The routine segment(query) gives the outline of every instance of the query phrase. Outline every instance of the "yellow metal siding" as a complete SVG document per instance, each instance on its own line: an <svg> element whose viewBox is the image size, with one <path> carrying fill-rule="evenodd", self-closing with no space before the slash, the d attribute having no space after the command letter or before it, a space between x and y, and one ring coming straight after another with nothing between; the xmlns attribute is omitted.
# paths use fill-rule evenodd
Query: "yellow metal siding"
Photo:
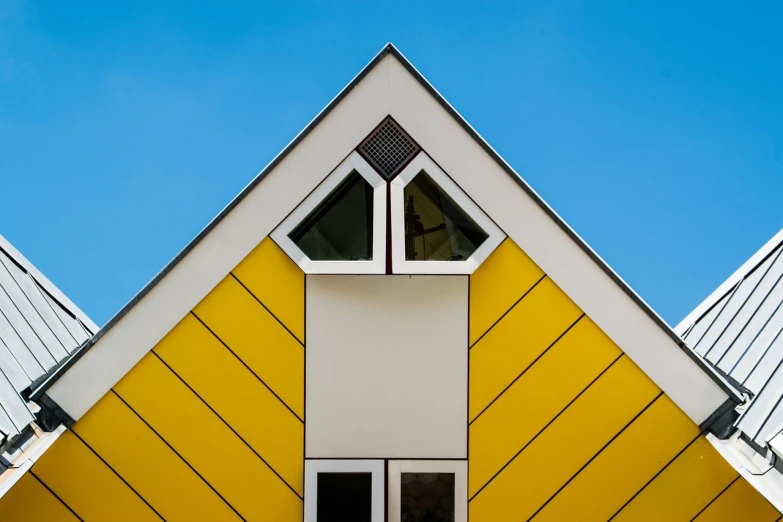
<svg viewBox="0 0 783 522"><path fill-rule="evenodd" d="M502 320L484 335L470 350L470 390L469 415L472 420L519 375L571 325L580 317L581 312L565 294L549 279L545 278L529 291L525 298L513 307Z"/></svg>
<svg viewBox="0 0 783 522"><path fill-rule="evenodd" d="M295 297L304 295L305 275L299 268L270 238L267 238L234 269L233 273L251 293L295 335L300 342L304 342L304 300Z"/></svg>
<svg viewBox="0 0 783 522"><path fill-rule="evenodd" d="M260 455L301 495L303 491L303 423L258 379L191 314L185 318L169 335L154 348L154 352L182 379L256 452Z"/></svg>
<svg viewBox="0 0 783 522"><path fill-rule="evenodd" d="M220 521L236 521L240 520L233 511L188 464L178 454L114 393L110 392L99 401L75 426L75 431L167 521L215 520Z"/></svg>
<svg viewBox="0 0 783 522"><path fill-rule="evenodd" d="M737 520L750 522L775 520L778 515L717 453L696 427L618 347L556 287L508 238L471 277L470 316L469 514L471 522L495 522L503 520L589 521L658 521L725 520L717 510L731 502Z"/></svg>
<svg viewBox="0 0 783 522"><path fill-rule="evenodd" d="M244 362L290 408L302 419L304 414L304 346L242 286L237 279L229 274L194 310L194 314L208 326L210 330ZM295 297L304 300L304 295Z"/></svg>
<svg viewBox="0 0 783 522"><path fill-rule="evenodd" d="M125 521L129 522L160 521L160 517L72 432L64 432L58 440L40 459L33 467L33 472L65 503L83 520L100 522L110 520L118 522ZM102 500L96 503L96 497Z"/></svg>
<svg viewBox="0 0 783 522"><path fill-rule="evenodd" d="M304 275L271 240L266 239L106 395L70 431L63 434L32 469L56 495L52 494L29 472L0 501L0 521L29 520L78 521L69 508L85 521L239 521L302 522L304 424L303 420L304 368Z"/></svg>
<svg viewBox="0 0 783 522"><path fill-rule="evenodd" d="M542 429L552 419L619 356L620 352L589 319L583 318L572 328L548 351L481 415L471 423L469 430L470 452L472 459L470 474L470 490L474 492L486 482ZM552 386L551 379L554 374L559 375L558 386Z"/></svg>
<svg viewBox="0 0 783 522"><path fill-rule="evenodd" d="M764 522L771 522L779 520L779 513L744 479L737 477L725 490L696 517L695 522L737 522L745 520Z"/></svg>
<svg viewBox="0 0 783 522"><path fill-rule="evenodd" d="M58 499L35 477L33 472L28 472L17 482L9 492L0 499L0 521L5 522L28 521L67 522L78 522L78 518L71 512L67 506Z"/></svg>
<svg viewBox="0 0 783 522"><path fill-rule="evenodd" d="M512 241L507 238L495 251L470 277L470 324L469 345L473 345L512 305L544 275L540 268Z"/></svg>

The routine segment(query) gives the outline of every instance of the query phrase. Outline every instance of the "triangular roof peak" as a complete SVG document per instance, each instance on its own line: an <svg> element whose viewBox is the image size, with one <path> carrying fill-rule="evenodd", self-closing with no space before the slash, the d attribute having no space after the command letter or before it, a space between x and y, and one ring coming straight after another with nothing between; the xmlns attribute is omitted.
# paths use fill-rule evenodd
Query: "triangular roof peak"
<svg viewBox="0 0 783 522"><path fill-rule="evenodd" d="M739 395L689 350L660 317L544 202L538 195L462 117L390 42L226 207L73 358L37 394L45 392L77 420L139 360L313 190L382 121L390 115L414 139L516 244L520 246L623 351L697 423L706 424L726 404L739 400Z"/></svg>

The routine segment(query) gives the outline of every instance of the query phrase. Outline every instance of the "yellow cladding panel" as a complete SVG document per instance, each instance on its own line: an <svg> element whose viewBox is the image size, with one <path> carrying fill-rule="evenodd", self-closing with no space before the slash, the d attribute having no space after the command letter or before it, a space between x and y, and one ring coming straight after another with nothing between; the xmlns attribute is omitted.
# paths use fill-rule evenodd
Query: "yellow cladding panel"
<svg viewBox="0 0 783 522"><path fill-rule="evenodd" d="M473 494L482 486L594 379L621 353L614 343L587 317L583 317L535 364L477 419L470 426L470 453L469 494Z"/></svg>
<svg viewBox="0 0 783 522"><path fill-rule="evenodd" d="M673 458L699 434L698 427L666 396L662 395L583 470L575 477L573 481L552 500L533 520L556 522L565 520L602 522L608 520Z"/></svg>
<svg viewBox="0 0 783 522"><path fill-rule="evenodd" d="M764 498L760 493L756 490L742 477L738 477L729 488L725 491L695 519L695 522L770 522L778 520L780 515Z"/></svg>
<svg viewBox="0 0 783 522"><path fill-rule="evenodd" d="M735 477L737 472L724 460L704 437L700 437L692 444L635 498L622 510L614 520L618 522L635 522L671 520L690 520L725 488Z"/></svg>
<svg viewBox="0 0 783 522"><path fill-rule="evenodd" d="M470 300L469 311L470 323L469 344L473 345L498 319L544 275L541 270L510 238L506 238L501 244L481 265L470 277Z"/></svg>
<svg viewBox="0 0 783 522"><path fill-rule="evenodd" d="M303 494L303 451L304 425L227 349L192 315L188 315L155 347L154 351L266 460L299 494Z"/></svg>
<svg viewBox="0 0 783 522"><path fill-rule="evenodd" d="M304 293L305 277L301 269L267 236L233 271L234 275L290 330L300 341L304 342Z"/></svg>
<svg viewBox="0 0 783 522"><path fill-rule="evenodd" d="M194 313L282 399L299 417L303 419L304 401L304 347L232 277L228 276L194 309ZM295 297L304 299L303 295Z"/></svg>
<svg viewBox="0 0 783 522"><path fill-rule="evenodd" d="M13 488L0 499L0 520L4 522L28 521L55 522L78 522L77 518L33 476L28 472L20 478Z"/></svg>
<svg viewBox="0 0 783 522"><path fill-rule="evenodd" d="M471 500L469 506L471 522L496 522L506 520L526 520L615 435L659 394L658 388L626 356L622 356L497 476ZM548 390L541 390L540 394L530 400L546 400Z"/></svg>
<svg viewBox="0 0 783 522"><path fill-rule="evenodd" d="M115 387L116 392L210 484L245 518L251 520L299 521L302 515L302 501L270 468L173 373L153 353L144 357ZM225 386L230 389L233 383L226 382Z"/></svg>
<svg viewBox="0 0 783 522"><path fill-rule="evenodd" d="M32 470L67 504L85 521L126 521L130 522L159 521L160 519L122 480L70 431L66 431L59 438L42 456Z"/></svg>
<svg viewBox="0 0 783 522"><path fill-rule="evenodd" d="M549 278L545 278L470 350L470 385L469 418L472 420L495 398L529 365L569 327L582 314L579 309Z"/></svg>
<svg viewBox="0 0 783 522"><path fill-rule="evenodd" d="M169 522L202 520L219 521L236 521L240 520L222 500L151 430L110 391L75 425L75 431L152 506Z"/></svg>

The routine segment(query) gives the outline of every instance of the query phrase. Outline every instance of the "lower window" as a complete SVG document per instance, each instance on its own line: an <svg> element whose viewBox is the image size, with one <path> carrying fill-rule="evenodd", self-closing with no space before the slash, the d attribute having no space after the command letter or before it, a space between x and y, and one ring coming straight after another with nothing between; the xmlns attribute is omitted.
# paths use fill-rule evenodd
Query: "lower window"
<svg viewBox="0 0 783 522"><path fill-rule="evenodd" d="M335 460L320 459L305 461L305 522L384 522L385 495L388 495L388 522L467 522L467 462L442 460Z"/></svg>
<svg viewBox="0 0 783 522"><path fill-rule="evenodd" d="M388 493L389 499L388 508L389 522L467 522L467 461L422 460L400 461L390 460L388 464Z"/></svg>
<svg viewBox="0 0 783 522"><path fill-rule="evenodd" d="M305 522L384 522L384 460L322 460L306 460L305 467Z"/></svg>

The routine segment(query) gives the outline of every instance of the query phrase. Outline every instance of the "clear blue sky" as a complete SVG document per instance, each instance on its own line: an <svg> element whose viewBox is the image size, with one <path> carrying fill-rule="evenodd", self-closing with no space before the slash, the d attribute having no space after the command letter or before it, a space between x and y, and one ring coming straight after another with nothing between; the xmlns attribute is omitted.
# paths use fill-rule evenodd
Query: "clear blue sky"
<svg viewBox="0 0 783 522"><path fill-rule="evenodd" d="M495 148L669 323L676 323L783 225L783 5L779 2L633 2L567 1L481 2L468 9L457 2L288 2L262 7L250 2L217 2L210 8L199 2L39 2L0 0L0 231L99 324L103 324L160 269L389 41L393 42Z"/></svg>

